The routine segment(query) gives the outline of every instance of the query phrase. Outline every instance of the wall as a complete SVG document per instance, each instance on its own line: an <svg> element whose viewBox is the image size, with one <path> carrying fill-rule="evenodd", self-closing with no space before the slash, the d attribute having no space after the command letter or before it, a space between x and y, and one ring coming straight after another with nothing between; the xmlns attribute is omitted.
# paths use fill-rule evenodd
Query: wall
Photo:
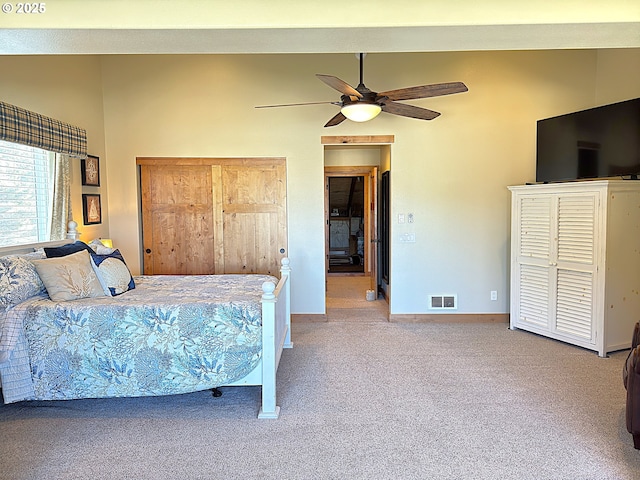
<svg viewBox="0 0 640 480"><path fill-rule="evenodd" d="M298 313L323 313L324 305L323 150L319 142L322 134L394 134L397 140L391 148L393 213L414 213L415 225L393 225L391 313L426 313L428 293L457 293L461 312L507 312L509 203L506 185L534 180L535 119L591 105L594 101L597 52L593 51L559 52L522 52L367 55L364 82L378 90L462 79L470 86L468 93L416 102L444 113L437 120L426 122L383 114L365 125L346 122L330 130L321 127L335 112L335 106L326 105L255 110L255 105L331 100L338 99L334 92L314 77L315 72L328 72L355 84L358 64L354 55L175 56L106 56L102 63L105 98L105 122L110 174L118 172L120 181L110 184L111 235L123 246L135 269L138 246L136 156L282 156L287 158L290 258L295 270L293 289L293 310ZM411 227L416 235L415 244L401 244L396 239ZM489 290L499 290L499 302L489 302Z"/></svg>
<svg viewBox="0 0 640 480"><path fill-rule="evenodd" d="M356 85L358 70L355 55L237 55L131 56L24 58L0 57L2 99L60 118L98 128L95 93L103 90L105 150L109 200L109 234L122 249L135 274L140 266L136 156L286 156L288 177L289 253L294 273L292 287L293 313L324 313L323 147L320 142L321 135L396 135L390 150L392 215L414 213L415 224L392 224L392 314L428 313L427 294L457 293L460 313L503 313L508 311L509 257L509 196L506 186L535 180L535 120L592 106L602 100L615 101L640 95L640 85L619 77L638 75L639 51L547 51L369 54L365 62L365 82L370 89L381 90L438 82L463 81L470 87L468 93L411 102L443 113L431 123L384 114L364 125L347 122L327 130L321 126L337 112L334 105L255 109L256 105L337 100L337 94L314 77L315 73L329 73ZM60 72L70 69L78 74L69 79L71 87L57 86L70 100L51 100L45 79L25 79L21 71L36 72L42 65ZM400 234L410 231L416 235L416 243L399 243ZM490 301L489 291L498 290L498 301Z"/></svg>
<svg viewBox="0 0 640 480"><path fill-rule="evenodd" d="M86 129L88 144L88 153L101 158L100 173L101 187L81 187L80 160L72 158L72 207L74 220L78 223L81 239L87 242L100 237L107 238L109 234L107 180L107 173L104 155L105 151L104 134L104 117L102 105L101 72L99 59L93 56L75 57L56 57L46 56L16 57L0 56L0 100ZM83 220L81 195L83 193L100 193L103 213L103 223L98 225L83 226Z"/></svg>
<svg viewBox="0 0 640 480"><path fill-rule="evenodd" d="M335 146L330 145L325 146L324 157L324 166L380 166L381 154L381 146Z"/></svg>
<svg viewBox="0 0 640 480"><path fill-rule="evenodd" d="M596 105L602 105L624 100L640 97L640 55L638 49L612 49L610 50L599 50L597 59L598 63L596 81Z"/></svg>
<svg viewBox="0 0 640 480"><path fill-rule="evenodd" d="M314 78L316 64L302 57L274 56L187 56L107 56L102 63L105 98L105 121L108 157L113 160L109 172L117 172L119 182L110 184L111 235L123 246L124 252L134 271L139 271L138 245L140 233L138 216L137 181L135 158L139 156L169 156L246 157L276 156L287 158L288 192L289 254L295 273L292 285L292 310L297 313L316 313L324 311L323 161L320 140L324 116L328 119L336 113L333 105L272 109L255 109L255 105L307 101L317 98L330 100L333 96L329 88Z"/></svg>
<svg viewBox="0 0 640 480"><path fill-rule="evenodd" d="M404 119L401 130L379 132L396 134L396 140L391 147L391 205L392 211L391 312L395 314L428 313L428 294L456 294L458 298L458 313L508 312L509 256L509 197L506 186L535 180L535 120L557 112L570 111L593 102L596 53L587 51L573 52L494 52L423 55L406 62L411 68L391 60L386 66L396 77L419 68L430 81L462 80L469 86L469 93L419 102L443 115L428 124ZM398 214L413 214L415 224L398 223ZM400 238L406 233L415 234L416 243L401 243ZM498 290L498 301L490 301L490 290ZM399 79L396 83L411 85L416 82Z"/></svg>

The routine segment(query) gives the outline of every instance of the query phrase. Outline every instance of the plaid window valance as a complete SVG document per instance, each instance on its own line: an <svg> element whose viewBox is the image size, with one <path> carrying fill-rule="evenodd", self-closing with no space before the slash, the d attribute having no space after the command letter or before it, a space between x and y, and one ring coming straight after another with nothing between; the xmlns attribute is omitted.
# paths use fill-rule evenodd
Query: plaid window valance
<svg viewBox="0 0 640 480"><path fill-rule="evenodd" d="M0 140L32 146L59 153L67 154L73 157L86 158L87 154L87 145L86 130L6 103L0 101Z"/></svg>

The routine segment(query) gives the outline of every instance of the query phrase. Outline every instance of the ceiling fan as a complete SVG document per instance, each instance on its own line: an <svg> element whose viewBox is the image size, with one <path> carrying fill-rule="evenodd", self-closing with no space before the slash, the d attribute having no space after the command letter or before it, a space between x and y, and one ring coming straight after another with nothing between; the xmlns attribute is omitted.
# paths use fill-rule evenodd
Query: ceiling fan
<svg viewBox="0 0 640 480"><path fill-rule="evenodd" d="M363 80L363 63L364 53L359 53L360 79L358 86L354 88L339 78L330 75L316 74L319 79L332 88L341 93L340 101L328 102L317 102L259 106L255 108L266 108L322 104L333 104L341 107L341 111L329 120L323 127L328 127L338 125L348 118L353 121L362 122L375 118L381 111L395 115L425 120L431 120L439 116L440 112L397 102L405 100L412 100L465 92L469 90L463 82L444 83L419 86L379 92L374 92L365 86Z"/></svg>

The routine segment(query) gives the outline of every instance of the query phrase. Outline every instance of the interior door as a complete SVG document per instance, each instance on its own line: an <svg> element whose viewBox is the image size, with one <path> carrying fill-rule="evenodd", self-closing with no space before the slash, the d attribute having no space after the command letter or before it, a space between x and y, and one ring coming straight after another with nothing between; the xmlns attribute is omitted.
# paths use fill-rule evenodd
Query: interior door
<svg viewBox="0 0 640 480"><path fill-rule="evenodd" d="M327 187L325 191L325 245L326 253L325 258L328 272L330 271L329 256L331 249L331 229L336 227L329 210L329 178L338 177L362 177L365 184L364 193L364 206L363 211L364 233L364 274L371 277L371 288L377 291L377 184L377 167L365 166L347 166L343 167L325 167L325 183Z"/></svg>
<svg viewBox="0 0 640 480"><path fill-rule="evenodd" d="M280 259L286 255L287 247L286 222L286 175L284 162L276 164L225 165L222 170L223 194L224 268L225 273L259 273L278 274L280 266Z"/></svg>
<svg viewBox="0 0 640 480"><path fill-rule="evenodd" d="M278 274L281 258L287 255L286 196L286 166L284 158L247 158L223 159L201 158L138 158L141 182L143 245L143 274L192 274L259 273Z"/></svg>
<svg viewBox="0 0 640 480"><path fill-rule="evenodd" d="M217 237L213 194L214 188L218 188L219 182L214 182L211 166L207 165L142 165L140 173L141 183L144 262L143 271L145 275L160 274L216 274L215 261L215 241Z"/></svg>

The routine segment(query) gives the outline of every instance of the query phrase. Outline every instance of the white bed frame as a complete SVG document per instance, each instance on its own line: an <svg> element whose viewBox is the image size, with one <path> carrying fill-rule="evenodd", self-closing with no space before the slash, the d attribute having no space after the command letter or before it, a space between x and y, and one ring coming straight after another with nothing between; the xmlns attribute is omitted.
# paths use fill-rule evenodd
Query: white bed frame
<svg viewBox="0 0 640 480"><path fill-rule="evenodd" d="M262 404L257 418L266 419L277 419L281 408L276 405L276 374L283 349L294 347L291 341L290 308L290 274L289 259L285 257L281 261L281 277L277 285L272 282L264 282L262 286L264 292L261 299L262 307L262 356L260 362L253 371L243 378L231 384L224 386L239 386L262 385Z"/></svg>
<svg viewBox="0 0 640 480"><path fill-rule="evenodd" d="M262 404L257 417L263 419L278 419L280 408L276 403L276 374L283 349L294 347L291 338L290 289L290 274L289 259L285 257L281 261L281 276L277 285L272 282L264 282L262 286L262 357L255 369L243 378L235 382L224 386L262 386ZM12 247L0 247L0 256L14 254L21 254L28 253L40 248L58 246L75 241L76 235L70 232L67 240L31 244Z"/></svg>

